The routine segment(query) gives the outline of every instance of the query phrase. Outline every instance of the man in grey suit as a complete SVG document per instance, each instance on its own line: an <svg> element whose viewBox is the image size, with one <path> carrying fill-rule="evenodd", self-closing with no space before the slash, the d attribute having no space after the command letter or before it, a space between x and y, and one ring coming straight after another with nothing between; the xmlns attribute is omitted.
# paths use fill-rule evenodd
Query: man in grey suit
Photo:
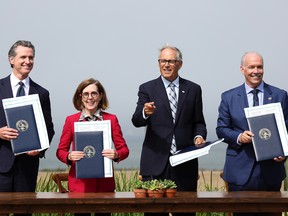
<svg viewBox="0 0 288 216"><path fill-rule="evenodd" d="M13 154L10 141L17 138L19 132L14 128L9 128L8 129L2 102L0 104L0 192L34 192L35 190L39 165L39 158L44 157L44 151L40 152L36 150L15 156ZM23 95L38 94L39 96L42 109L47 129L49 140L51 142L54 132L51 114L50 100L48 91L33 81L29 76L34 64L35 50L33 44L29 41L20 40L13 44L9 51L8 56L10 64L12 68L12 73L8 76L0 80L0 100L8 98L16 97L17 91L20 86L20 80L23 84Z"/></svg>
<svg viewBox="0 0 288 216"><path fill-rule="evenodd" d="M152 179L171 179L175 181L179 191L196 191L197 187L198 171L198 160L196 159L187 162L174 167L169 164L169 157L177 151L192 145L199 145L205 142L207 132L202 107L202 91L200 86L195 83L179 77L178 72L182 66L182 54L178 48L171 46L165 46L160 49L158 62L161 76L153 80L147 82L139 86L137 107L132 117L132 121L135 127L146 127L146 133L142 148L140 167L140 174L145 181Z"/></svg>
<svg viewBox="0 0 288 216"><path fill-rule="evenodd" d="M219 138L224 138L224 142L228 144L226 152L226 157L223 174L224 180L228 182L229 191L280 191L282 180L286 177L284 166L285 157L280 156L276 157L272 160L268 160L257 162L252 143L252 136L254 135L249 129L245 115L244 108L253 106L253 97L252 90L257 89L257 93L259 105L280 102L282 106L285 122L287 128L288 122L288 101L287 92L263 82L264 68L263 57L259 53L253 52L248 52L243 55L241 63L240 69L245 78L245 83L240 86L227 91L222 94L216 131ZM232 215L258 215L252 213L235 213ZM260 215L266 215L262 213Z"/></svg>

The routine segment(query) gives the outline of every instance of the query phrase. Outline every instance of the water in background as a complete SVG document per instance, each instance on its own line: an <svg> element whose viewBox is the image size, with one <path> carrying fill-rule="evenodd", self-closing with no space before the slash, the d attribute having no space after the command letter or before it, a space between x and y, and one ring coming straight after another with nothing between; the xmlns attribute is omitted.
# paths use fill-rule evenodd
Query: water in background
<svg viewBox="0 0 288 216"><path fill-rule="evenodd" d="M225 155L226 143L221 143L214 146L212 146L208 155L203 156L199 158L199 169L210 170L222 170L224 165ZM140 160L140 156L142 145L142 141L130 139L130 140L126 139L129 145L130 153L129 157L125 160L118 163L120 164L114 163L114 167L117 169L139 169ZM63 170L67 169L67 165L61 162L57 159L56 154L57 144L52 143L50 148L46 152L46 158L40 160L40 170L59 170L59 169Z"/></svg>

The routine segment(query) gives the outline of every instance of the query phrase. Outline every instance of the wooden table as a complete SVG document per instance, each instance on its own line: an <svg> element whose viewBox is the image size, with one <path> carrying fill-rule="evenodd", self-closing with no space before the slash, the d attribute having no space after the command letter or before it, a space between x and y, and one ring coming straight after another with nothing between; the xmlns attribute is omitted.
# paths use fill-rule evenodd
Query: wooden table
<svg viewBox="0 0 288 216"><path fill-rule="evenodd" d="M235 211L240 212L283 212L288 211L288 192L177 192L177 195L173 198L135 198L133 192L99 193L64 193L48 192L28 193L24 192L20 193L14 193L2 192L0 195L0 213L65 213L72 212L70 213L111 212L231 212Z"/></svg>

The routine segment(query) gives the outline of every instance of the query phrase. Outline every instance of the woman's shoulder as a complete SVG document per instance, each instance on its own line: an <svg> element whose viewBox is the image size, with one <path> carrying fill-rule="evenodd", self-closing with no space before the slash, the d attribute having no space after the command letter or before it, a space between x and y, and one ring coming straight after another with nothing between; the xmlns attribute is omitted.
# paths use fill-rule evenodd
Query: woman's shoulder
<svg viewBox="0 0 288 216"><path fill-rule="evenodd" d="M116 118L118 117L114 114L102 111L102 115L104 120L108 120L111 119L111 120Z"/></svg>
<svg viewBox="0 0 288 216"><path fill-rule="evenodd" d="M82 112L78 112L67 116L66 119L72 120L76 119L79 120L81 113Z"/></svg>

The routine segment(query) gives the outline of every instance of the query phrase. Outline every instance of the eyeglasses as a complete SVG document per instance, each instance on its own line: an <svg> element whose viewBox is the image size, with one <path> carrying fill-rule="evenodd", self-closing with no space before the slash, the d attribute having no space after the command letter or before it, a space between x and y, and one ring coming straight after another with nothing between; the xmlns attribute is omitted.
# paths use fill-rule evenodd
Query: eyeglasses
<svg viewBox="0 0 288 216"><path fill-rule="evenodd" d="M88 93L90 92L83 92L81 95L82 97L86 99L90 97L89 96L90 94L92 98L95 98L99 96L99 93L94 91L95 92Z"/></svg>
<svg viewBox="0 0 288 216"><path fill-rule="evenodd" d="M170 65L174 65L180 60L174 60L176 59L172 60L160 59L158 59L159 64L165 65L167 63Z"/></svg>

